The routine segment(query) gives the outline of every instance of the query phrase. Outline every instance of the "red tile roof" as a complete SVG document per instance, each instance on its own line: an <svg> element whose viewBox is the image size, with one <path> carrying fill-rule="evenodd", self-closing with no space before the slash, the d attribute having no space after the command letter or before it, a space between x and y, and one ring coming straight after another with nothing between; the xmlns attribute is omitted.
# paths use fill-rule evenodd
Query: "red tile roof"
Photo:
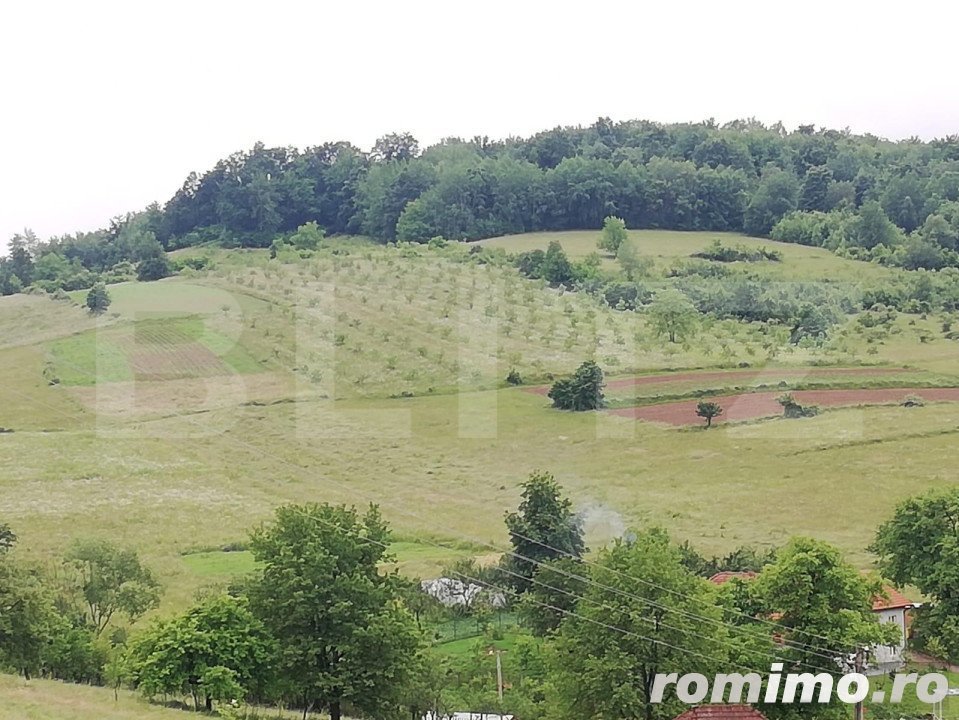
<svg viewBox="0 0 959 720"><path fill-rule="evenodd" d="M709 578L709 581L720 586L732 578L740 578L744 580L754 579L758 574L752 571L723 571L715 574Z"/></svg>
<svg viewBox="0 0 959 720"><path fill-rule="evenodd" d="M674 720L767 720L763 714L751 706L743 704L708 704L694 707L677 716Z"/></svg>
<svg viewBox="0 0 959 720"><path fill-rule="evenodd" d="M873 599L873 603L872 607L873 611L878 611L891 609L910 608L919 606L921 604L910 600L903 595L893 587L888 585L883 585L883 591L885 596L877 596Z"/></svg>

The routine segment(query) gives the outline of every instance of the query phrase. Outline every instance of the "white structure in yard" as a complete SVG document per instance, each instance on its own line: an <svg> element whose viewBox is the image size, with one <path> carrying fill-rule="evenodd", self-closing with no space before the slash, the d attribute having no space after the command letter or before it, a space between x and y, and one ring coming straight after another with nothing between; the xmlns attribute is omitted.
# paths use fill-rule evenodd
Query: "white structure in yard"
<svg viewBox="0 0 959 720"><path fill-rule="evenodd" d="M502 592L485 587L475 583L467 583L454 578L443 577L430 580L425 580L420 583L423 591L447 607L461 606L467 608L471 607L477 602L487 602L492 608L501 608L506 606L506 597ZM494 716L486 716L490 719Z"/></svg>
<svg viewBox="0 0 959 720"><path fill-rule="evenodd" d="M513 720L514 716L510 714L505 715L488 713L458 712L447 713L445 714L428 712L421 720Z"/></svg>

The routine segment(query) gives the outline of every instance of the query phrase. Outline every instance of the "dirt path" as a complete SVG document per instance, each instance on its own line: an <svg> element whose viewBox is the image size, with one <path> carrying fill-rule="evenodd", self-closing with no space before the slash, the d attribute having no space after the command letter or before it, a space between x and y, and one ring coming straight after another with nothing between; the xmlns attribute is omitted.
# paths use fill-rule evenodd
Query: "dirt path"
<svg viewBox="0 0 959 720"><path fill-rule="evenodd" d="M791 393L800 404L808 404L829 407L897 403L908 395L916 395L928 401L959 401L959 388L881 388L875 389L818 390L796 391ZM782 408L777 401L782 391L770 392L745 393L708 398L723 408L723 415L714 422L745 420L782 415ZM700 424L704 421L695 414L699 398L647 406L616 409L609 411L617 415L678 426Z"/></svg>
<svg viewBox="0 0 959 720"><path fill-rule="evenodd" d="M853 367L849 368L835 367L818 367L806 368L756 368L737 370L698 372L682 372L639 376L608 381L606 385L606 390L616 390L660 383L685 382L746 381L763 381L774 382L783 379L800 379L808 377L849 376L878 376L898 373L915 372L911 369L892 367ZM529 392L544 395L548 393L550 385L525 388Z"/></svg>

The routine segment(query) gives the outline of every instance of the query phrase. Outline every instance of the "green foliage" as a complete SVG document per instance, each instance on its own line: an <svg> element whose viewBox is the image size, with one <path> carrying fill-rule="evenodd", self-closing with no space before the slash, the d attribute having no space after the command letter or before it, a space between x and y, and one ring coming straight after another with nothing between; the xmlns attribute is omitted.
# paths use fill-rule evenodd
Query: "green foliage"
<svg viewBox="0 0 959 720"><path fill-rule="evenodd" d="M545 636L557 629L566 616L575 611L577 598L583 594L589 586L588 567L577 557L562 556L549 560L544 560L540 566L536 566L526 590L517 604L517 608L526 626L537 636Z"/></svg>
<svg viewBox="0 0 959 720"><path fill-rule="evenodd" d="M596 410L603 407L604 401L603 389L604 385L603 370L592 360L583 363L576 371L572 377L559 380L555 382L548 393L548 397L553 401L553 406L560 409L578 411Z"/></svg>
<svg viewBox="0 0 959 720"><path fill-rule="evenodd" d="M783 258L779 251L762 247L754 250L742 245L731 247L723 246L721 240L715 239L707 248L702 251L693 254L693 257L720 262L755 262L764 260L779 261Z"/></svg>
<svg viewBox="0 0 959 720"><path fill-rule="evenodd" d="M290 244L298 251L314 251L319 248L325 237L325 231L316 222L312 220L298 227L297 230L289 239Z"/></svg>
<svg viewBox="0 0 959 720"><path fill-rule="evenodd" d="M274 522L252 532L251 549L261 567L249 589L253 609L281 647L276 667L284 694L301 706L328 710L333 720L338 720L346 707L363 714L380 714L394 708L399 699L397 695L407 682L419 640L414 620L398 603L400 588L394 576L381 574L379 564L386 558L389 533L375 506L360 517L353 508L311 504L278 508Z"/></svg>
<svg viewBox="0 0 959 720"><path fill-rule="evenodd" d="M510 573L509 581L521 593L530 588L530 580L538 571L539 563L570 557L580 558L585 549L581 524L572 511L572 502L562 495L562 489L550 473L534 471L522 485L522 498L517 511L507 513L505 520L514 554L504 558L503 565Z"/></svg>
<svg viewBox="0 0 959 720"><path fill-rule="evenodd" d="M0 556L0 611L0 666L14 669L26 678L38 673L45 665L48 645L62 625L55 603L55 598L38 571L20 563L5 553Z"/></svg>
<svg viewBox="0 0 959 720"><path fill-rule="evenodd" d="M135 550L120 549L108 541L100 540L76 541L65 558L77 573L77 582L82 598L83 610L89 623L99 636L116 613L122 614L132 623L159 603L160 588L151 571L142 565Z"/></svg>
<svg viewBox="0 0 959 720"><path fill-rule="evenodd" d="M86 305L92 314L101 314L107 310L111 303L110 295L102 283L96 283L86 295Z"/></svg>
<svg viewBox="0 0 959 720"><path fill-rule="evenodd" d="M817 416L819 412L818 406L804 406L797 402L791 393L786 393L777 398L777 400L784 410L784 417L791 419Z"/></svg>
<svg viewBox="0 0 959 720"><path fill-rule="evenodd" d="M214 701L242 700L249 697L264 698L271 688L278 649L261 622L251 612L245 599L223 595L213 595L204 599L181 615L167 621L157 621L135 639L125 660L126 674L147 697L170 694L192 696L198 710L201 705L212 711Z"/></svg>
<svg viewBox="0 0 959 720"><path fill-rule="evenodd" d="M695 330L699 314L695 306L682 291L674 288L667 288L656 292L646 311L655 333L661 337L666 336L672 344L688 336Z"/></svg>
<svg viewBox="0 0 959 720"><path fill-rule="evenodd" d="M881 583L876 576L863 576L856 567L844 562L837 548L821 541L799 537L792 540L777 553L776 561L764 569L755 582L754 590L767 612L779 614L778 625L783 628L784 640L793 643L781 650L789 661L836 676L843 670L828 656L832 654L847 657L861 647L898 642L902 636L895 625L880 625L872 611L872 599L881 593Z"/></svg>
<svg viewBox="0 0 959 720"><path fill-rule="evenodd" d="M773 166L768 166L764 171L758 187L745 211L744 229L748 235L766 236L779 220L788 213L796 209L799 191L798 181L792 173Z"/></svg>
<svg viewBox="0 0 959 720"><path fill-rule="evenodd" d="M598 248L607 252L611 255L617 256L621 245L627 239L628 235L625 221L621 218L613 216L607 216L603 221L603 225L600 238L597 243Z"/></svg>
<svg viewBox="0 0 959 720"><path fill-rule="evenodd" d="M12 549L16 544L18 539L16 534L7 523L0 523L0 554L5 553Z"/></svg>
<svg viewBox="0 0 959 720"><path fill-rule="evenodd" d="M616 252L616 258L628 281L632 281L636 278L644 275L648 273L652 266L652 260L641 255L638 240L627 236L620 244Z"/></svg>
<svg viewBox="0 0 959 720"><path fill-rule="evenodd" d="M165 255L160 254L145 259L140 262L137 268L137 279L141 281L153 281L161 279L170 275L172 271L171 265Z"/></svg>
<svg viewBox="0 0 959 720"><path fill-rule="evenodd" d="M649 700L655 674L677 671L711 673L721 669L726 659L726 633L720 621L720 609L713 603L707 583L687 572L664 530L645 530L629 541L618 540L601 552L590 572L591 583L576 607L576 615L567 616L560 625L549 653L556 716L562 717L670 719L686 708L668 691L659 705Z"/></svg>
<svg viewBox="0 0 959 720"><path fill-rule="evenodd" d="M723 413L722 407L717 403L710 401L703 400L698 402L696 412L697 416L706 419L706 427L711 427L712 420Z"/></svg>

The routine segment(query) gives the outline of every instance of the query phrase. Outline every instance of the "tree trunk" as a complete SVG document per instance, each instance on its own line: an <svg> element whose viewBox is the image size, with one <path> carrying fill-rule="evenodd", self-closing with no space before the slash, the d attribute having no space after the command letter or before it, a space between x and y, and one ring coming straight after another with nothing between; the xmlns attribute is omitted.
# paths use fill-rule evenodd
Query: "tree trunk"
<svg viewBox="0 0 959 720"><path fill-rule="evenodd" d="M213 704L212 697L208 695L207 695L205 699L205 705L206 709L208 712L212 712L213 708Z"/></svg>
<svg viewBox="0 0 959 720"><path fill-rule="evenodd" d="M329 711L330 709L330 720L341 720L341 707L340 700L337 699L330 702Z"/></svg>

